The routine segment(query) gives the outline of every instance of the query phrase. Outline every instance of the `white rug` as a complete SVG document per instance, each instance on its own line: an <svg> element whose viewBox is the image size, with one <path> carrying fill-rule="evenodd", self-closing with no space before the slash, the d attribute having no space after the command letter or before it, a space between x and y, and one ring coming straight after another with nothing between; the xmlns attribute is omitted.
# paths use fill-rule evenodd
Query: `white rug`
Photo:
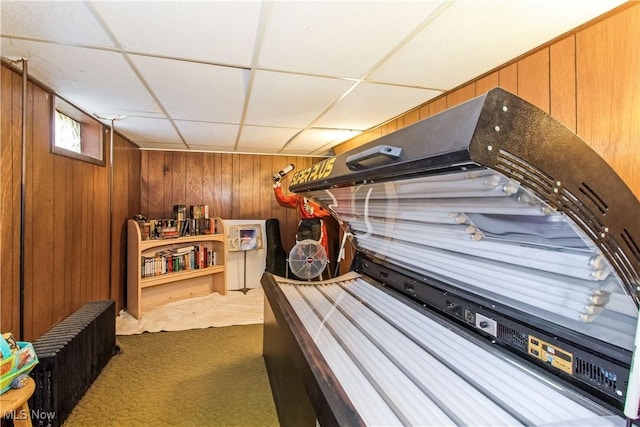
<svg viewBox="0 0 640 427"><path fill-rule="evenodd" d="M245 294L243 292L229 290L225 296L215 293L206 296L177 301L153 308L143 313L140 319L136 319L125 311L121 311L116 320L116 335L131 335L146 332L173 331L237 325L256 324L264 323L264 293L261 287L253 288Z"/></svg>

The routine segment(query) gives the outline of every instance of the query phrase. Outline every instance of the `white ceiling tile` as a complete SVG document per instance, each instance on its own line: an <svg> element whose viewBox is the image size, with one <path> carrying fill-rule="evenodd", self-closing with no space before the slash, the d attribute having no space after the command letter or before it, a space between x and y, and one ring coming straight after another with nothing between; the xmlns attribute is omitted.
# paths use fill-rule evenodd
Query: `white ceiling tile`
<svg viewBox="0 0 640 427"><path fill-rule="evenodd" d="M238 145L238 150L246 152L264 151L273 153L279 151L285 143L302 129L294 129L256 126L243 126Z"/></svg>
<svg viewBox="0 0 640 427"><path fill-rule="evenodd" d="M2 55L13 55L26 58L29 74L61 96L88 113L103 116L128 115L161 116L160 109L120 54L107 51L19 40L11 40L2 38Z"/></svg>
<svg viewBox="0 0 640 427"><path fill-rule="evenodd" d="M18 36L39 39L43 39L73 44L107 47L115 47L107 33L101 26L85 2L75 1L2 1L1 8L1 24L2 34L8 36Z"/></svg>
<svg viewBox="0 0 640 427"><path fill-rule="evenodd" d="M455 2L386 63L370 76L373 81L413 85L448 90L490 70L564 33L616 5L622 1L578 0L518 0L493 0L475 1L468 0Z"/></svg>
<svg viewBox="0 0 640 427"><path fill-rule="evenodd" d="M280 127L306 127L344 93L353 83L344 80L271 72L261 72L257 71L254 78L248 107L245 122L251 125L264 125Z"/></svg>
<svg viewBox="0 0 640 427"><path fill-rule="evenodd" d="M366 83L361 83L314 124L318 127L359 130L365 130L391 119L441 94L441 92L429 90L385 85Z"/></svg>
<svg viewBox="0 0 640 427"><path fill-rule="evenodd" d="M104 117L127 116L115 123L116 129L139 146L150 149L306 154L323 153L341 138L333 139L328 128L363 131L393 118L548 41L621 4L625 0L523 0L279 1L238 0L234 1L1 1L1 55L8 59L28 58L29 74L85 112ZM111 35L129 52L119 52ZM256 68L249 71L252 60L257 61Z"/></svg>
<svg viewBox="0 0 640 427"><path fill-rule="evenodd" d="M144 79L173 119L179 119L214 122L233 123L239 123L242 113L246 91L246 82L248 72L240 69L181 61L174 61L158 58L131 55L132 60Z"/></svg>
<svg viewBox="0 0 640 427"><path fill-rule="evenodd" d="M114 129L128 138L133 142L137 144L143 144L157 143L178 145L183 149L187 148L183 143L170 121L165 119L160 119L136 117L127 117L123 119L114 121Z"/></svg>
<svg viewBox="0 0 640 427"><path fill-rule="evenodd" d="M239 125L233 124L224 124L187 121L174 121L181 134L188 143L191 148L198 149L202 149L206 146L226 147L227 150L234 148L239 128Z"/></svg>
<svg viewBox="0 0 640 427"><path fill-rule="evenodd" d="M186 58L203 61L248 66L251 62L261 7L261 3L256 1L98 1L93 3L101 16L124 48L128 50L178 58Z"/></svg>
<svg viewBox="0 0 640 427"><path fill-rule="evenodd" d="M361 132L339 129L312 129L306 129L299 134L284 148L283 153L291 154L298 153L312 153L320 149L327 150L336 145L358 135Z"/></svg>
<svg viewBox="0 0 640 427"><path fill-rule="evenodd" d="M331 76L360 78L389 52L442 3L438 1L304 1L295 2L278 1L264 3L266 22L258 63L260 67Z"/></svg>

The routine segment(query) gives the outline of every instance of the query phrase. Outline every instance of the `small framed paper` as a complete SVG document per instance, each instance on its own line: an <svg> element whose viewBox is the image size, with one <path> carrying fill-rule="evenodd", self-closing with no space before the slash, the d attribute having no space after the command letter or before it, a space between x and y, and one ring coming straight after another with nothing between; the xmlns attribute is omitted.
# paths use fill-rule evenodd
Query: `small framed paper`
<svg viewBox="0 0 640 427"><path fill-rule="evenodd" d="M229 233L229 237L228 241L229 251L248 251L260 249L262 248L262 229L260 225L233 225L228 227Z"/></svg>

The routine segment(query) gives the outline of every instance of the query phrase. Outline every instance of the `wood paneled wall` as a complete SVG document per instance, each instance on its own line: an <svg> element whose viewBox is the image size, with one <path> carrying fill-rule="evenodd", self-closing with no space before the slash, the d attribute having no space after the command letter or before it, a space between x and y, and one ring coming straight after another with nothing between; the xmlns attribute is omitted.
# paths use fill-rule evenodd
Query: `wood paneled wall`
<svg viewBox="0 0 640 427"><path fill-rule="evenodd" d="M143 151L141 165L142 180L141 213L149 218L171 218L173 205L182 204L188 205L209 204L210 214L225 219L264 219L275 218L279 220L283 248L287 251L295 244L295 234L299 217L297 210L280 206L274 196L271 176L289 164L294 164L296 170L305 169L321 159L308 157L231 154ZM286 176L282 184L283 193L288 194L287 188L290 176Z"/></svg>
<svg viewBox="0 0 640 427"><path fill-rule="evenodd" d="M110 226L110 182L109 154L107 149L107 166L100 166L51 153L52 94L35 83L28 82L27 112L24 189L24 214L21 218L22 168L22 75L2 65L1 69L2 113L1 129L2 195L0 207L2 230L0 248L2 255L1 272L0 331L13 331L19 339L34 340L87 302L112 297L120 308L124 303L123 276L122 234L121 229L131 209L135 212L139 210L139 172L139 153L138 149L121 138L114 138L116 158L114 164L114 233ZM20 221L24 221L24 254L23 271L24 307L22 326L20 312ZM105 144L109 144L109 132L105 129Z"/></svg>
<svg viewBox="0 0 640 427"><path fill-rule="evenodd" d="M112 222L113 226L112 241L110 298L116 301L116 312L126 308L127 252L127 221L140 211L141 177L141 152L127 140L117 134L117 121L115 125L113 156L113 217Z"/></svg>
<svg viewBox="0 0 640 427"><path fill-rule="evenodd" d="M20 323L19 299L20 295L20 237L21 220L20 216L21 204L21 160L22 152L21 148L22 128L21 122L22 108L22 78L17 74L9 71L2 66L0 72L0 176L1 180L0 207L0 269L0 331L4 332L13 330L18 332Z"/></svg>
<svg viewBox="0 0 640 427"><path fill-rule="evenodd" d="M346 142L335 148L336 153L341 153L479 95L495 87L501 87L523 98L549 113L581 137L615 170L636 196L640 198L640 2L631 2L596 21L474 80L406 113L398 118L368 131Z"/></svg>

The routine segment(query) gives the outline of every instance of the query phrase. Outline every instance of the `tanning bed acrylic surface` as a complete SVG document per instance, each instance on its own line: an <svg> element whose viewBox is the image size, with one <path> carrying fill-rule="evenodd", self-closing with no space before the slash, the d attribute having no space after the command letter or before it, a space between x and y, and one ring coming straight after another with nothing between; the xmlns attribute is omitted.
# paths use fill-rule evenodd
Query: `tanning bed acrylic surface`
<svg viewBox="0 0 640 427"><path fill-rule="evenodd" d="M365 423L369 425L421 425L425 426L460 425L531 425L604 426L624 425L624 419L584 398L581 394L560 384L539 370L523 364L508 354L443 324L425 313L410 307L360 278L349 278L322 285L304 284L277 277L279 286Z"/></svg>

